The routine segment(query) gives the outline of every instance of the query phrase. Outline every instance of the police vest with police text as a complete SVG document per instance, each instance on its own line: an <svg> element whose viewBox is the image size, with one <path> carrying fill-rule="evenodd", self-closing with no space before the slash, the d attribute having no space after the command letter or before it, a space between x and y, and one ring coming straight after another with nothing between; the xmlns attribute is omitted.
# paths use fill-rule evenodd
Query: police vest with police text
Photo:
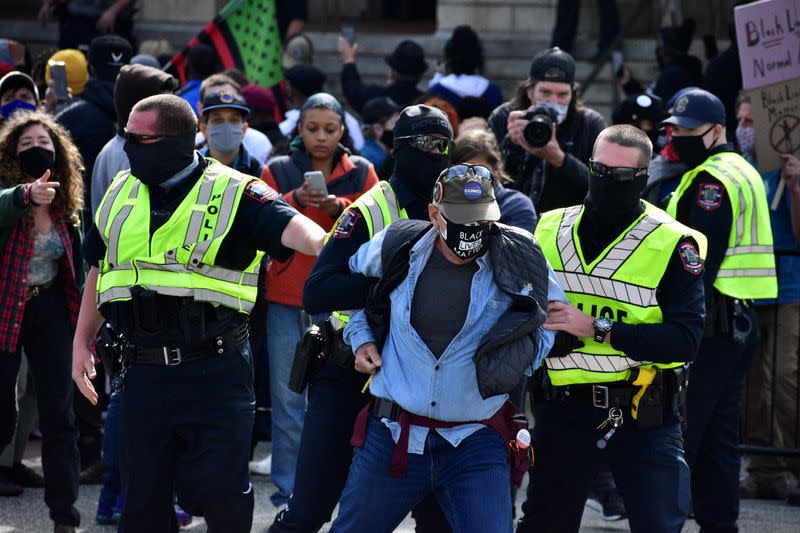
<svg viewBox="0 0 800 533"><path fill-rule="evenodd" d="M97 211L95 223L106 246L106 254L100 265L97 283L97 307L105 303L131 300L131 287L138 286L167 296L190 297L196 301L224 306L246 314L252 310L258 294L258 269L264 252L256 252L252 261L243 271L215 265L216 256L233 223L243 193L248 183L256 178L242 174L209 158L209 165L167 221L150 236L150 194L148 188L128 171L119 172L109 187Z"/></svg>
<svg viewBox="0 0 800 533"><path fill-rule="evenodd" d="M578 225L584 210L583 205L545 212L536 227L535 235L571 305L594 317L607 317L614 321L629 324L653 324L663 322L663 315L656 298L657 289L679 242L687 236L693 238L698 245L700 257L705 258L706 240L704 235L679 223L651 204L644 202L646 210L590 263L585 262L578 235ZM683 362L664 364L633 360L606 342L598 343L592 338L580 338L583 345L565 356L544 359L552 385L558 386L587 383L603 383L629 380L631 368L672 368L683 366ZM686 253L695 253L693 248Z"/></svg>
<svg viewBox="0 0 800 533"><path fill-rule="evenodd" d="M725 254L713 285L721 294L740 299L775 298L777 294L777 283L771 226L765 189L761 176L745 159L733 152L723 152L711 156L699 166L685 173L675 192L670 199L666 209L671 216L675 217L681 199L699 173L706 172L722 183L730 200L733 220Z"/></svg>
<svg viewBox="0 0 800 533"><path fill-rule="evenodd" d="M325 243L336 230L340 220L350 211L357 210L363 217L366 222L370 239L377 233L397 220L409 218L405 209L400 208L396 195L388 181L380 181L355 201L342 213L331 231L326 237ZM350 311L334 311L331 316L331 322L335 329L342 329L349 320Z"/></svg>

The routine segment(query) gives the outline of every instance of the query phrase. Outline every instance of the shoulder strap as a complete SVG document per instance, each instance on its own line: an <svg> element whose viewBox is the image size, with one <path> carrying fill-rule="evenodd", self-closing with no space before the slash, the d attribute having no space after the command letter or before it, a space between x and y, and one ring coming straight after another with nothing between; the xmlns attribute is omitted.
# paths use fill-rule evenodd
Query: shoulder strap
<svg viewBox="0 0 800 533"><path fill-rule="evenodd" d="M400 250L406 250L405 254L406 264L408 257L408 253L413 246L428 230L433 225L427 221L402 219L391 224L386 231L382 245L381 254L383 272L387 272L387 268L394 260Z"/></svg>

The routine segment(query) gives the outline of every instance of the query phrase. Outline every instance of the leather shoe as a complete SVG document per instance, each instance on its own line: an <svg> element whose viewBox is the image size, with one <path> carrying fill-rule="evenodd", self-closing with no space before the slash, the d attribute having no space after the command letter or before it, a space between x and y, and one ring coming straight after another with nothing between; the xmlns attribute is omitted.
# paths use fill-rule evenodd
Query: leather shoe
<svg viewBox="0 0 800 533"><path fill-rule="evenodd" d="M11 479L10 472L11 469L3 466L0 470L0 497L15 497L21 495L25 488Z"/></svg>
<svg viewBox="0 0 800 533"><path fill-rule="evenodd" d="M26 488L41 488L45 486L45 482L44 477L22 463L20 462L14 464L11 468L10 476L12 480Z"/></svg>

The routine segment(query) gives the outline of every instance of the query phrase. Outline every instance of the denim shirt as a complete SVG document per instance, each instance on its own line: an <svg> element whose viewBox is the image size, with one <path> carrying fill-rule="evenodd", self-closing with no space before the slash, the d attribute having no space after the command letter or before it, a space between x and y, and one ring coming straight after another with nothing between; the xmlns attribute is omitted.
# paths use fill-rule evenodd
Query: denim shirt
<svg viewBox="0 0 800 533"><path fill-rule="evenodd" d="M394 401L411 413L443 421L476 421L490 418L509 397L505 394L482 399L478 390L473 358L483 337L510 306L511 298L494 283L491 260L485 254L477 259L479 267L472 280L470 305L464 325L438 360L410 324L411 307L417 280L429 258L437 236L436 228L432 228L411 248L408 275L391 294L391 318L389 332L381 354L382 365L370 385L372 395ZM349 263L351 271L371 277L381 277L381 250L385 230L360 247ZM345 341L355 349L375 340L362 309L353 313L344 331ZM436 430L454 446L484 426L474 423ZM540 327L538 333L538 351L527 375L539 366L553 344L554 333ZM422 453L429 428L411 425L408 453ZM548 300L568 301L548 264ZM384 419L384 424L389 427L396 442L400 432L399 424ZM443 295L442 312L447 312L446 295Z"/></svg>

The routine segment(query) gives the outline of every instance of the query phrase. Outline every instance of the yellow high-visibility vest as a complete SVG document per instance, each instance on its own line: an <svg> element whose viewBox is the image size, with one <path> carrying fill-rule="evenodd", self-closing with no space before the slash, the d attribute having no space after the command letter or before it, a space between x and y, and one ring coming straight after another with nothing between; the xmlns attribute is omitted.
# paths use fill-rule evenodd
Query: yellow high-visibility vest
<svg viewBox="0 0 800 533"><path fill-rule="evenodd" d="M216 256L233 223L243 191L249 182L255 179L209 159L210 164L168 220L150 236L150 198L148 188L128 171L122 171L114 179L97 210L95 223L106 245L106 254L100 265L97 286L97 304L130 300L132 287L139 286L167 296L190 297L196 301L225 306L246 314L252 310L258 295L258 269L264 252L256 252L248 267L242 271L215 265Z"/></svg>
<svg viewBox="0 0 800 533"><path fill-rule="evenodd" d="M701 259L706 255L706 240L704 235L678 223L663 211L644 201L645 211L590 263L586 263L578 237L577 228L585 207L578 206L550 211L543 214L536 228L535 235L544 253L555 272L570 304L595 317L605 316L616 322L631 324L651 324L663 322L663 315L656 298L656 291L678 243L688 235L697 242ZM587 383L604 383L629 380L632 367L668 369L683 366L683 362L664 364L633 360L607 343L598 343L592 338L580 338L584 346L574 350L565 357L544 359L552 385L558 386Z"/></svg>
<svg viewBox="0 0 800 533"><path fill-rule="evenodd" d="M713 285L721 293L736 299L777 298L777 282L773 249L773 241L766 194L762 178L756 170L739 155L731 152L723 152L709 157L700 165L684 174L675 192L670 198L666 211L675 218L680 200L700 172L706 172L722 183L730 200L733 218L725 255Z"/></svg>
<svg viewBox="0 0 800 533"><path fill-rule="evenodd" d="M356 210L360 212L367 224L369 236L371 238L390 224L400 219L409 219L405 209L400 208L396 195L388 181L380 181L355 201L340 215L340 219L350 210ZM331 322L335 329L342 329L349 320L350 311L334 311L331 316ZM325 242L330 238L338 225L338 220L326 237Z"/></svg>

